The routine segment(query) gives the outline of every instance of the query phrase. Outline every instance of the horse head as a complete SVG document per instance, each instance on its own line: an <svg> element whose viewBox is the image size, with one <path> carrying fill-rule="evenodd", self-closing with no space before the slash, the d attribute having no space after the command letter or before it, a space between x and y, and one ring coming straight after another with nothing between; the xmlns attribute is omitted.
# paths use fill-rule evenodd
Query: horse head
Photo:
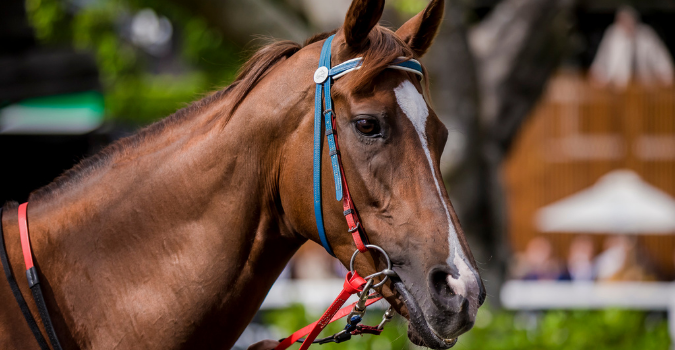
<svg viewBox="0 0 675 350"><path fill-rule="evenodd" d="M336 33L332 45L332 66L357 57L364 57L361 69L348 74L335 81L332 90L337 135L346 179L360 217L370 242L383 248L389 255L398 278L381 286L381 292L398 312L410 320L409 337L416 344L436 348L450 348L458 337L473 326L478 309L485 299L485 290L475 262L445 188L440 169L440 158L449 133L425 99L426 81L409 72L387 68L388 63L400 57L419 58L426 53L439 29L443 16L444 5L442 0L432 0L425 9L394 32L377 25L384 9L384 1L353 0L343 25ZM316 242L320 241L310 206L312 202L305 164L298 163L285 168L280 177L280 192L291 221L301 235ZM332 168L326 160L322 165L323 213L327 238L337 258L347 267L356 247L347 230L341 204L334 200ZM386 267L385 256L371 250L369 254L359 254L354 268L363 276L377 272ZM298 62L317 62L322 42L318 40L298 52ZM324 145L323 150L325 160L328 147ZM308 147L305 138L302 147Z"/></svg>

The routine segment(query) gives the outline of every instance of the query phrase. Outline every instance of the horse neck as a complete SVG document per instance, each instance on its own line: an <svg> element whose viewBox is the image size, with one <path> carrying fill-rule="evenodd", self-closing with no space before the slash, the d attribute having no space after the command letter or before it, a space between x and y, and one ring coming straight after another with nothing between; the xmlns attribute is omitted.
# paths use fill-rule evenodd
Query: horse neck
<svg viewBox="0 0 675 350"><path fill-rule="evenodd" d="M259 306L271 285L292 255L304 241L288 230L278 209L278 174L284 139L296 129L288 126L291 111L296 110L307 93L298 91L296 102L287 93L281 95L275 83L262 81L225 125L218 118L229 105L227 98L201 109L200 113L135 147L56 195L29 203L28 217L35 258L66 320L70 320L72 327L79 328L83 322L105 319L110 323L100 327L121 336L130 316L138 322L149 321L142 315L156 315L161 312L169 320L185 320L187 328L208 322L210 327L225 327L240 333ZM188 334L198 334L204 340L219 332L206 333L202 329L173 334L167 338ZM101 300L119 307L111 311L102 307ZM144 303L138 298L153 298L156 302ZM238 318L223 317L236 310ZM195 340L190 337L176 341L190 342ZM215 318L207 322L198 322L206 317Z"/></svg>

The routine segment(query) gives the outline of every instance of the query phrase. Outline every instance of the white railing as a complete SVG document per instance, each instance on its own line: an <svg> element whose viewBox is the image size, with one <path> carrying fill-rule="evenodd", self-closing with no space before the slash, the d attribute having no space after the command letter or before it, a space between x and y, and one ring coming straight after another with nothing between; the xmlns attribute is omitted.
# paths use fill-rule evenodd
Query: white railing
<svg viewBox="0 0 675 350"><path fill-rule="evenodd" d="M503 285L500 296L502 304L506 309L527 310L560 309L598 309L615 307L628 309L651 310L666 310L668 314L669 331L671 339L675 340L675 283L663 282L609 282L605 283L557 281L508 281Z"/></svg>

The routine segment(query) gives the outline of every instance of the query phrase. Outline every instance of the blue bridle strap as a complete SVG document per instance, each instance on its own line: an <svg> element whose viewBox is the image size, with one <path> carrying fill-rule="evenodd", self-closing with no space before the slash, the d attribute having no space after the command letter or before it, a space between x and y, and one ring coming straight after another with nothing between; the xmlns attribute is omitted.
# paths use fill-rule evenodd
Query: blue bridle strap
<svg viewBox="0 0 675 350"><path fill-rule="evenodd" d="M321 160L322 138L322 115L324 120L335 185L336 200L340 202L343 198L343 191L340 166L336 141L336 128L333 124L332 98L330 93L332 80L337 79L349 72L360 68L362 64L362 58L357 58L350 60L331 68L331 49L334 35L330 35L324 43L319 60L319 67L315 73L314 80L316 84L315 98L313 165L313 185L315 218L319 236L323 246L330 255L335 256L326 237L322 213L321 190ZM421 64L413 59L400 58L391 63L388 68L403 70L414 73L422 77L423 71Z"/></svg>
<svg viewBox="0 0 675 350"><path fill-rule="evenodd" d="M322 101L322 91L325 86L327 89L327 93L330 94L330 79L327 75L324 82L316 84L315 101L314 135L313 168L313 179L314 207L316 223L320 239L323 246L331 256L335 256L327 240L323 221L321 197L321 160L322 130L322 120L321 120L323 108ZM319 62L319 67L330 68L331 50L331 44L334 36L330 36L326 41L323 46ZM341 181L335 183L339 183L341 189ZM329 84L326 86L326 81Z"/></svg>

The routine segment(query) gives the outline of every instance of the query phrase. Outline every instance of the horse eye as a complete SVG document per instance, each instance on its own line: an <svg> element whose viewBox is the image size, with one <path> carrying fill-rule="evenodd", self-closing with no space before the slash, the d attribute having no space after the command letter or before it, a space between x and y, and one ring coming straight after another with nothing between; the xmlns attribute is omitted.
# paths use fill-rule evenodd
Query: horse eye
<svg viewBox="0 0 675 350"><path fill-rule="evenodd" d="M356 127L358 131L362 134L366 136L374 136L380 134L380 126L378 121L373 119L360 119L356 121Z"/></svg>

